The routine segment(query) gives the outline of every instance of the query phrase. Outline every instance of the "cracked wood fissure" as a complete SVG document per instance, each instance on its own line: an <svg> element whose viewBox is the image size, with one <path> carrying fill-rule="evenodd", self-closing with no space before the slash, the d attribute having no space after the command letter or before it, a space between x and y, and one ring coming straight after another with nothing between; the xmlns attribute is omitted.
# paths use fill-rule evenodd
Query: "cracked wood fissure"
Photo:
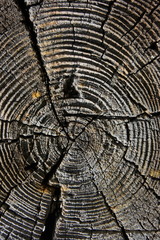
<svg viewBox="0 0 160 240"><path fill-rule="evenodd" d="M43 59L42 58L41 54L37 41L37 36L34 30L34 27L32 21L30 21L29 14L29 9L25 3L24 0L23 1L15 0L15 1L19 8L22 13L22 14L27 31L28 30L31 41L32 46L34 51L36 54L37 59L39 64L41 68L42 76L44 79L44 83L45 81L47 95L49 99L51 107L52 111L53 109L53 114L54 114L59 124L61 125L61 123L58 116L53 102L51 98L51 94L49 84L50 81L45 68Z"/></svg>
<svg viewBox="0 0 160 240"><path fill-rule="evenodd" d="M1 0L0 5L1 16L0 31L0 240L21 240L83 239L98 240L158 240L160 233L159 205L160 195L160 87L159 54L160 43L159 39L160 5L159 0L139 0L135 1L127 0L74 0Z"/></svg>

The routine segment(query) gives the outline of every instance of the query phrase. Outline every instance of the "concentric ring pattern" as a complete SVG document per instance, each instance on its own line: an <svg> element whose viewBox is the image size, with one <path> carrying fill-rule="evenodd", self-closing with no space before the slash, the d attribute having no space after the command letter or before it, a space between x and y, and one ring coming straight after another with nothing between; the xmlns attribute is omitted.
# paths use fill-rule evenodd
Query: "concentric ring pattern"
<svg viewBox="0 0 160 240"><path fill-rule="evenodd" d="M159 233L159 211L158 207L160 170L160 95L159 64L159 1L142 0L134 1L115 0L111 1L101 0L88 0L75 1L59 0L55 1L47 0L41 1L27 0L23 1L8 2L20 20L2 23L0 41L1 81L0 109L1 138L0 142L1 152L1 192L0 196L1 210L1 219L0 232L1 239L109 239L121 240L158 239ZM9 18L8 14L4 10L3 15Z"/></svg>

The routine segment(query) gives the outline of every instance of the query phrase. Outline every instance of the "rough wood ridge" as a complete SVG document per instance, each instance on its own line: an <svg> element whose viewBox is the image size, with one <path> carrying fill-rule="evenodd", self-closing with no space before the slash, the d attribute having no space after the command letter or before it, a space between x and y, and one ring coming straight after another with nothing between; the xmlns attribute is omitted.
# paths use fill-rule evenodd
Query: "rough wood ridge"
<svg viewBox="0 0 160 240"><path fill-rule="evenodd" d="M0 30L0 178L0 240L52 240L73 239L108 240L160 240L160 213L159 209L160 189L160 64L159 59L160 37L160 4L159 0L16 0L0 0L1 17Z"/></svg>

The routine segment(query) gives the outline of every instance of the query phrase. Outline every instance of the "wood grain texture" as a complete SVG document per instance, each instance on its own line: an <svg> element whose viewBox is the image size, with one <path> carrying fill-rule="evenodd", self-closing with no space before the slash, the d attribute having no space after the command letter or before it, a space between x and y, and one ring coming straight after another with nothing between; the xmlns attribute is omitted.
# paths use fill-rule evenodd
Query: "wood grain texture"
<svg viewBox="0 0 160 240"><path fill-rule="evenodd" d="M159 205L160 185L160 80L159 47L160 5L158 0L112 0L74 0L3 0L0 4L1 17L0 34L0 65L1 73L0 78L0 152L1 156L0 165L0 240L35 239L39 240L61 239L140 240L158 240L160 233Z"/></svg>

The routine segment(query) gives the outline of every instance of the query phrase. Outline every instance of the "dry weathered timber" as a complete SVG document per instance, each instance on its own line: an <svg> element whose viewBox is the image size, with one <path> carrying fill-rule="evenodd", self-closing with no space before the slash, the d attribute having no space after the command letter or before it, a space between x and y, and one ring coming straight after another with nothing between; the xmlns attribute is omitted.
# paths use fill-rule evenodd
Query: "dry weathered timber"
<svg viewBox="0 0 160 240"><path fill-rule="evenodd" d="M37 239L46 240L57 239L136 240L158 240L160 236L159 202L160 188L160 67L159 59L160 31L160 5L159 0L115 0L111 1L103 0L13 0L1 0L0 5L1 16L0 37L0 152L0 240L18 240Z"/></svg>

